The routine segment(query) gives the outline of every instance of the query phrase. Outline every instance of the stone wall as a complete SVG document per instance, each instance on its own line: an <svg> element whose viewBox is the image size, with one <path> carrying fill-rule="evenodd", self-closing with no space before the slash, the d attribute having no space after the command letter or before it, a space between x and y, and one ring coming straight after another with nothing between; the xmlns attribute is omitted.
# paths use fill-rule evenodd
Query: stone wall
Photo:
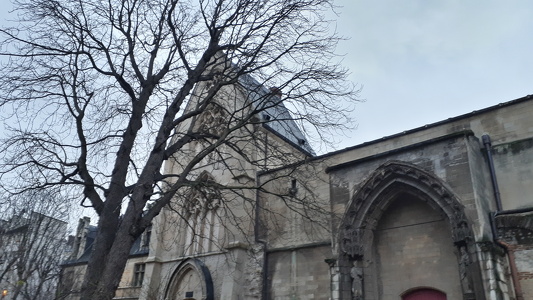
<svg viewBox="0 0 533 300"><path fill-rule="evenodd" d="M503 209L505 210L528 207L532 207L533 183L533 138L529 137L512 142L497 144L493 144L493 152L495 168L498 181L500 187Z"/></svg>
<svg viewBox="0 0 533 300"><path fill-rule="evenodd" d="M324 261L332 255L329 246L312 247L268 253L268 294L267 299L287 300L298 299L304 300L305 299L328 299L330 296L330 279L329 265Z"/></svg>
<svg viewBox="0 0 533 300"><path fill-rule="evenodd" d="M402 294L411 289L419 287L430 287L445 292L449 299L458 299L462 297L460 273L458 266L458 259L451 235L451 230L446 217L434 210L421 200L412 198L407 195L396 199L384 214L381 219L375 234L377 255L375 262L368 265L369 268L375 267L379 276L378 281L379 285L378 289L379 297L365 299L397 300Z"/></svg>

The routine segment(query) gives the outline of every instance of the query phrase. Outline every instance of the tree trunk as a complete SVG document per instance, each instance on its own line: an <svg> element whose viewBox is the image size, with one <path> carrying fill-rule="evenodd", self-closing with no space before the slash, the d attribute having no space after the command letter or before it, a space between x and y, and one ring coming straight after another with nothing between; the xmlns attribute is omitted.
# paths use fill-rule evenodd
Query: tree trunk
<svg viewBox="0 0 533 300"><path fill-rule="evenodd" d="M88 263L81 291L81 296L80 300L86 300L97 299L92 296L95 294L106 265L113 246L118 225L118 214L110 213L109 210L104 210L99 220L97 234Z"/></svg>
<svg viewBox="0 0 533 300"><path fill-rule="evenodd" d="M112 299L119 284L127 262L131 248L139 234L133 235L130 230L138 221L139 215L129 208L120 220L120 225L118 226L119 217L117 215L114 219L108 220L109 216L103 214L100 218L98 226L99 230L97 235L95 244L88 264L84 282L82 288L80 300L108 300Z"/></svg>
<svg viewBox="0 0 533 300"><path fill-rule="evenodd" d="M89 291L90 299L93 300L111 300L114 296L116 289L117 289L124 271L131 247L136 239L127 234L121 234L117 239L107 257L107 261L104 270L99 279L97 287L94 291Z"/></svg>
<svg viewBox="0 0 533 300"><path fill-rule="evenodd" d="M105 263L95 268L89 269L90 263L87 270L86 279L95 278L91 281L85 282L86 287L82 291L81 300L103 300L112 299L119 284L129 255L130 250L135 240L134 238L127 234L123 235L118 235L109 252L105 254ZM95 272L96 269L101 270L101 272ZM94 265L94 261L91 263Z"/></svg>

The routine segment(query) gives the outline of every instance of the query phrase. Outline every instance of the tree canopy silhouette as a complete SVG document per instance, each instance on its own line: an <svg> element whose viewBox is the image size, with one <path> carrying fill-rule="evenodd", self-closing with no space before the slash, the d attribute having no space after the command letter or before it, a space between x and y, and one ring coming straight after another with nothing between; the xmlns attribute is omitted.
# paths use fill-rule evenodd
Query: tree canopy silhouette
<svg viewBox="0 0 533 300"><path fill-rule="evenodd" d="M85 276L82 299L111 299L117 287L133 242L177 193L195 184L190 174L206 157L214 158L223 145L241 154L248 163L265 166L263 161L251 159L235 136L243 136L253 125L277 121L256 117L282 104L291 113L282 115L319 141L328 130L342 128L348 124L347 108L357 100L357 88L346 80L346 70L340 67L333 51L338 40L324 15L332 6L332 0L187 0L91 0L75 1L53 0L14 0L17 27L0 29L0 43L2 56L0 106L7 131L1 144L2 161L0 173L3 188L12 193L57 186L80 193L82 207L92 207L98 216L98 234ZM210 122L216 122L217 116L227 122L218 124L217 130L196 124L205 122L206 110L219 110L216 99L228 98L228 87L245 90L248 98L243 107L221 108L226 112L212 115ZM164 163L179 153L182 166L180 174L165 174L162 170ZM296 161L280 151L272 168ZM201 150L186 156L180 155L193 143L201 144ZM260 92L265 87L276 87L269 93ZM272 93L280 96L273 102Z"/></svg>

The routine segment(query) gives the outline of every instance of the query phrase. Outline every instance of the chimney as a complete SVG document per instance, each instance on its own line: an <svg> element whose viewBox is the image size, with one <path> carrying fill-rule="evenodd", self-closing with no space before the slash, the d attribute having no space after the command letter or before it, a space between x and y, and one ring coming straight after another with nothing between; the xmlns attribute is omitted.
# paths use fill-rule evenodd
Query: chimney
<svg viewBox="0 0 533 300"><path fill-rule="evenodd" d="M271 87L270 90L271 94L273 94L273 95L281 97L282 96L282 92L280 88L276 87Z"/></svg>

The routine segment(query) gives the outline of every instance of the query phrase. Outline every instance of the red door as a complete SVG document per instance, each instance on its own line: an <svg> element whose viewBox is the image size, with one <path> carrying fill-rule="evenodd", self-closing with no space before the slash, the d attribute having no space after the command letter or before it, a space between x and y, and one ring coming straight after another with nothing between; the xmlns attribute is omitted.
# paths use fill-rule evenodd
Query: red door
<svg viewBox="0 0 533 300"><path fill-rule="evenodd" d="M418 289L408 293L403 296L402 295L402 300L445 300L447 299L445 294L439 291L432 289L426 288L422 288L424 289Z"/></svg>

